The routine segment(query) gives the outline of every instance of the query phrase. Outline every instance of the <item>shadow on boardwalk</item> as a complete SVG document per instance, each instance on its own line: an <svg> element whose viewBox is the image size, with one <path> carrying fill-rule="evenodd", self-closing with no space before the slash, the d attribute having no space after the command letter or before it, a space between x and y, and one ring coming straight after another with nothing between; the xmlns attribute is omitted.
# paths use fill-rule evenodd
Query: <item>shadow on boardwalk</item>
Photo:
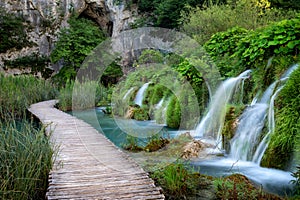
<svg viewBox="0 0 300 200"><path fill-rule="evenodd" d="M47 199L139 199L164 199L164 195L161 193L159 188L155 186L153 180L149 178L148 174L142 169L129 157L95 129L88 124L78 119L55 108L56 100L51 100L31 105L29 111L38 118L43 124L47 126L46 130L49 135L51 132L51 141L54 146L59 146L59 151L57 157L54 162L54 166L49 176L49 186L47 194Z"/></svg>

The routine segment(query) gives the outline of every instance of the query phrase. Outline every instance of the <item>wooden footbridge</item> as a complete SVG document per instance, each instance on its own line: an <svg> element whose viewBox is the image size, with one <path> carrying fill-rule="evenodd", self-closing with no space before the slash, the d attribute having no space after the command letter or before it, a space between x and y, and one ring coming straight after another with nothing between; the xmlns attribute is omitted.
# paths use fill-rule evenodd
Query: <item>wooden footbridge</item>
<svg viewBox="0 0 300 200"><path fill-rule="evenodd" d="M46 133L51 135L51 142L54 148L58 148L58 154L54 160L54 165L49 176L49 186L46 196L48 200L57 199L151 199L165 199L159 188L155 186L153 180L149 178L148 174L136 164L137 163L119 149L104 136L88 124L78 119L55 108L56 101L52 100L31 105L29 111L38 118L46 126Z"/></svg>

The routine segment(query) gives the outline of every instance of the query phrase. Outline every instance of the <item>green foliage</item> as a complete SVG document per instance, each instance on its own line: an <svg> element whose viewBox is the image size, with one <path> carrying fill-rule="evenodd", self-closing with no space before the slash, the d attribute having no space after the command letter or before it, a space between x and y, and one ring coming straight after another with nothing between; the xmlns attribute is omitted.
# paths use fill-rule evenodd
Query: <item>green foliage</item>
<svg viewBox="0 0 300 200"><path fill-rule="evenodd" d="M266 85L268 85L275 80L269 70L273 73L279 74L288 67L287 63L285 61L285 67L281 68L281 69L264 65L271 56L278 60L281 57L286 57L290 59L291 56L298 55L300 42L296 39L300 37L299 32L300 29L294 29L299 26L300 18L295 18L297 19L284 20L254 31L247 31L244 29L236 27L228 30L224 32L220 32L212 36L212 37L209 41L205 43L205 47L211 56L215 61L222 76L228 77L229 76L234 76L249 68L258 70L260 75L263 75L259 81L264 80ZM269 67L267 70L264 66ZM265 77L270 76L272 77Z"/></svg>
<svg viewBox="0 0 300 200"><path fill-rule="evenodd" d="M148 14L151 19L152 23L156 26L167 28L177 28L179 25L180 12L185 9L185 6L188 5L193 6L200 5L204 2L202 1L190 0L184 0L180 1L176 0L138 0L137 4L139 9L140 14L141 13L148 13Z"/></svg>
<svg viewBox="0 0 300 200"><path fill-rule="evenodd" d="M299 9L300 7L300 1L298 0L284 0L286 1L280 0L269 0L272 4L273 5L279 7L288 8L292 8Z"/></svg>
<svg viewBox="0 0 300 200"><path fill-rule="evenodd" d="M293 155L295 155L296 162L300 162L299 152L300 150L300 141L298 135L300 131L300 83L299 79L300 75L300 68L297 68L291 75L286 84L279 94L276 101L276 106L278 110L276 112L276 123L275 130L271 137L270 143L263 158L262 163L263 166L272 167L281 169L285 169L288 167Z"/></svg>
<svg viewBox="0 0 300 200"><path fill-rule="evenodd" d="M300 18L294 19L281 21L273 24L263 29L251 32L239 42L236 53L231 56L233 57L237 56L240 60L239 64L246 67L248 66L250 67L254 65L256 61L261 61L272 56L277 55L297 55L299 51L300 45L300 40L299 42L300 34Z"/></svg>
<svg viewBox="0 0 300 200"><path fill-rule="evenodd" d="M48 183L48 174L52 167L52 162L53 150L51 149L49 140L44 134L44 130L37 129L33 123L30 123L24 120L17 123L13 121L0 122L0 199L44 199Z"/></svg>
<svg viewBox="0 0 300 200"><path fill-rule="evenodd" d="M70 26L61 30L59 34L57 43L55 45L55 49L51 53L50 57L52 62L56 63L59 61L63 61L63 69L55 76L66 82L66 81L70 79L74 79L77 71L84 60L89 53L100 43L105 40L105 36L103 32L91 21L83 18L78 18L73 15L68 21Z"/></svg>
<svg viewBox="0 0 300 200"><path fill-rule="evenodd" d="M201 44L203 44L210 39L213 34L224 31L237 26L250 30L254 30L260 27L266 26L272 22L278 21L296 16L296 12L283 10L267 7L263 4L260 4L253 0L238 0L232 5L228 4L214 5L209 5L206 9L198 8L190 8L188 12L182 14L181 20L183 25L182 30L197 40Z"/></svg>
<svg viewBox="0 0 300 200"><path fill-rule="evenodd" d="M4 61L5 69L10 68L20 68L18 69L27 68L31 68L31 74L36 75L40 72L43 78L48 78L52 75L53 71L52 69L48 68L49 58L45 56L37 54L38 53L34 53L28 56L20 57L14 60L6 60Z"/></svg>
<svg viewBox="0 0 300 200"><path fill-rule="evenodd" d="M25 110L32 104L41 101L55 98L57 91L55 87L48 81L37 78L31 75L15 76L5 76L2 74L0 74L0 119L17 118L22 118L26 115Z"/></svg>
<svg viewBox="0 0 300 200"><path fill-rule="evenodd" d="M175 95L174 94L171 98L167 108L167 125L172 128L178 128L180 126L181 118L181 112L180 103Z"/></svg>
<svg viewBox="0 0 300 200"><path fill-rule="evenodd" d="M8 50L14 48L18 50L31 45L31 42L29 42L26 32L27 28L28 28L24 21L21 17L19 17L7 12L4 8L0 8L0 53L4 53Z"/></svg>
<svg viewBox="0 0 300 200"><path fill-rule="evenodd" d="M223 32L219 32L215 34L211 37L209 41L206 42L204 46L205 48L209 53L212 59L214 59L217 63L218 68L221 75L222 76L229 76L233 69L232 60L234 57L230 55L232 55L237 51L239 42L248 32L245 28L235 27Z"/></svg>

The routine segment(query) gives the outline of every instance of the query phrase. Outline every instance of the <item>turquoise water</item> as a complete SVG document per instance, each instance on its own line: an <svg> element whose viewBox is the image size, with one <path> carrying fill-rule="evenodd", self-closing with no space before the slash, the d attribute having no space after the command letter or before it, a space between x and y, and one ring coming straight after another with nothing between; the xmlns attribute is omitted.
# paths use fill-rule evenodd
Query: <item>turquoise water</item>
<svg viewBox="0 0 300 200"><path fill-rule="evenodd" d="M246 176L258 186L269 192L281 195L282 196L291 195L293 187L290 181L294 179L291 175L291 172L259 167L261 166L252 162L241 161L223 157L218 159L210 160L197 159L189 163L197 170L201 173L217 177L227 176L236 173L240 173ZM158 134L160 136L172 138L181 133L181 131L170 129L162 125L157 124L153 121L145 121L127 120L115 117L113 118L103 113L100 108L81 111L77 111L70 113L88 123L102 133L117 146L120 147L125 143L128 135L129 134L138 138L139 145L144 145L149 141L149 137L154 134Z"/></svg>
<svg viewBox="0 0 300 200"><path fill-rule="evenodd" d="M168 128L164 125L157 124L153 121L143 121L129 120L116 117L112 117L108 115L104 114L100 107L95 109L91 109L82 111L74 111L69 113L84 121L88 123L100 132L102 133L117 146L121 148L126 141L127 136L130 135L138 139L139 145L144 146L149 140L153 135L160 136L167 138L173 138L178 134L177 130Z"/></svg>

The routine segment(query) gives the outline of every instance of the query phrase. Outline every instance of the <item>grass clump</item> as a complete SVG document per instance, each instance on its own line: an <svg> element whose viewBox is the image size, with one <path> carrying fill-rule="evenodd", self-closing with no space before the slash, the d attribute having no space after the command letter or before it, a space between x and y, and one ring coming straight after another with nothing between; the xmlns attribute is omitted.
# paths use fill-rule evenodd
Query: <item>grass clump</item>
<svg viewBox="0 0 300 200"><path fill-rule="evenodd" d="M184 163L180 161L175 161L177 162L167 164L162 167L159 165L151 172L150 173L151 178L153 178L157 185L162 186L163 192L167 199L196 199L205 197L205 199L215 199L214 191L212 185L211 177L205 176L199 173L194 171L191 167L187 167ZM201 193L205 193L204 197Z"/></svg>
<svg viewBox="0 0 300 200"><path fill-rule="evenodd" d="M48 174L52 166L52 161L53 151L50 146L48 138L44 135L44 131L34 127L33 123L24 120L19 122L0 122L0 199L44 199L48 182Z"/></svg>

